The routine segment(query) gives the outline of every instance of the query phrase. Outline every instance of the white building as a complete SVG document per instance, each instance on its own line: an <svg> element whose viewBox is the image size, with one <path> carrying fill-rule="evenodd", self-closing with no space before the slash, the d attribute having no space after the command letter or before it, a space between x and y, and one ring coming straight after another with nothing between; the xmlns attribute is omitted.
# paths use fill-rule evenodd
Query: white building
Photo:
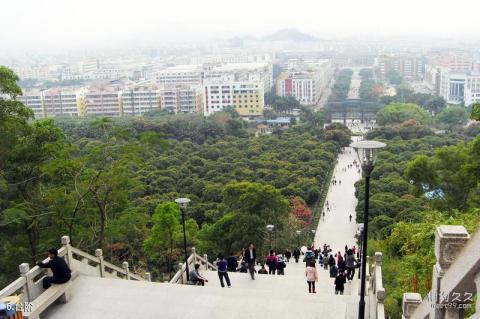
<svg viewBox="0 0 480 319"><path fill-rule="evenodd" d="M29 90L24 92L22 96L16 98L33 111L36 118L42 118L56 116L64 116L77 117L81 115L82 106L81 105L82 98L85 93L85 89L58 89L39 90Z"/></svg>
<svg viewBox="0 0 480 319"><path fill-rule="evenodd" d="M314 104L318 102L324 90L327 86L332 77L333 71L329 60L308 60L290 59L287 63L287 67L288 71L280 76L276 83L276 93L280 96L293 96L301 103L305 105Z"/></svg>
<svg viewBox="0 0 480 319"><path fill-rule="evenodd" d="M231 107L235 109L241 116L250 117L263 115L264 103L264 90L262 82L225 82L217 80L205 83L203 87L203 113L207 116L224 109L224 108Z"/></svg>
<svg viewBox="0 0 480 319"><path fill-rule="evenodd" d="M180 85L184 84L193 85L201 85L203 78L203 74L202 67L198 65L179 65L177 66L169 67L165 69L158 72L156 76L156 79L159 84L168 85Z"/></svg>
<svg viewBox="0 0 480 319"><path fill-rule="evenodd" d="M476 102L480 102L480 72L476 72L478 73L472 73L466 78L465 87L465 105L468 106Z"/></svg>
<svg viewBox="0 0 480 319"><path fill-rule="evenodd" d="M204 81L221 80L227 82L262 82L265 90L270 90L273 85L273 71L272 64L267 62L252 62L248 63L231 63L216 65L205 66Z"/></svg>
<svg viewBox="0 0 480 319"><path fill-rule="evenodd" d="M121 102L121 92L119 88L114 86L105 86L101 87L94 87L90 88L86 94L85 101L85 115L113 116L118 116L123 115L122 111Z"/></svg>
<svg viewBox="0 0 480 319"><path fill-rule="evenodd" d="M202 100L202 92L200 87L182 85L184 86L166 86L160 90L161 104L161 108L166 110L172 113L195 113L201 111L203 107Z"/></svg>
<svg viewBox="0 0 480 319"><path fill-rule="evenodd" d="M447 103L455 104L459 104L463 102L467 106L475 102L480 101L480 73L472 72L458 72L460 71L453 72L443 68L440 72L440 84L439 86L440 90L439 95L443 97Z"/></svg>

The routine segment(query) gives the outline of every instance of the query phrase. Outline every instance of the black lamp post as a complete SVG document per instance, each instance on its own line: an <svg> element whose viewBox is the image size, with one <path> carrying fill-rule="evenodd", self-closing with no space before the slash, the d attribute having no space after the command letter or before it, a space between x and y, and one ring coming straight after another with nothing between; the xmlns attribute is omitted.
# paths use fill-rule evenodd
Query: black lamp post
<svg viewBox="0 0 480 319"><path fill-rule="evenodd" d="M362 248L363 230L364 226L363 223L359 223L361 224L358 224L359 243L358 255L356 256L361 256L362 252ZM358 274L358 279L360 279L361 271L359 271Z"/></svg>
<svg viewBox="0 0 480 319"><path fill-rule="evenodd" d="M187 198L178 198L174 201L179 205L181 212L182 218L184 246L184 257L185 261L184 261L186 269L186 278L188 282L189 280L189 273L188 260L187 249L186 232L185 221L186 209L191 199Z"/></svg>
<svg viewBox="0 0 480 319"><path fill-rule="evenodd" d="M269 239L269 249L272 250L272 233L274 229L274 225L269 224L269 225L266 226L267 231L268 229Z"/></svg>
<svg viewBox="0 0 480 319"><path fill-rule="evenodd" d="M313 236L312 245L313 248L315 245L315 241L314 243L316 230L314 229L312 229L311 232Z"/></svg>
<svg viewBox="0 0 480 319"><path fill-rule="evenodd" d="M361 286L359 306L359 319L364 319L365 315L365 297L366 261L367 249L368 227L368 219L369 197L370 175L374 167L376 159L378 154L378 150L386 146L386 144L375 141L364 140L352 143L350 146L354 148L357 153L365 178L365 190L364 213L364 219L362 237L362 251L361 262L362 266L361 271Z"/></svg>

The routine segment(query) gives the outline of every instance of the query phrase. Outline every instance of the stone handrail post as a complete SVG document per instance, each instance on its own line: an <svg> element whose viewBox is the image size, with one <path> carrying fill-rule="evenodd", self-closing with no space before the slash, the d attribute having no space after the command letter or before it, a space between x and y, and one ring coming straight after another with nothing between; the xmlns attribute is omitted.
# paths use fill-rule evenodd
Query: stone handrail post
<svg viewBox="0 0 480 319"><path fill-rule="evenodd" d="M33 289L34 285L33 278L30 277L28 273L30 270L29 264L27 263L23 263L19 265L19 269L21 276L25 278L25 284L22 289L22 291L24 298L23 302L29 302L33 301L34 298L33 293Z"/></svg>
<svg viewBox="0 0 480 319"><path fill-rule="evenodd" d="M145 280L150 281L151 281L151 273L150 272L146 272L144 275Z"/></svg>
<svg viewBox="0 0 480 319"><path fill-rule="evenodd" d="M125 279L129 280L130 278L130 274L128 261L127 263L126 261L122 263L122 267L125 271Z"/></svg>
<svg viewBox="0 0 480 319"><path fill-rule="evenodd" d="M440 304L444 300L439 300L442 295L441 286L441 281L445 273L454 261L457 255L466 244L470 238L468 233L464 226L452 225L441 225L436 228L435 235L435 249L436 263L433 267L431 296L433 304ZM430 316L433 318L439 318L443 316L444 309L440 307L432 307L430 311ZM453 308L460 312L461 309L457 308Z"/></svg>
<svg viewBox="0 0 480 319"><path fill-rule="evenodd" d="M207 254L204 254L203 256L205 260L205 270L208 270L208 258Z"/></svg>
<svg viewBox="0 0 480 319"><path fill-rule="evenodd" d="M185 283L184 276L183 267L183 263L179 263L178 266L179 270L182 272L180 276L180 280L183 285Z"/></svg>
<svg viewBox="0 0 480 319"><path fill-rule="evenodd" d="M95 255L98 259L99 267L100 276L101 278L105 277L105 267L104 262L103 253L102 249L96 249L95 251Z"/></svg>
<svg viewBox="0 0 480 319"><path fill-rule="evenodd" d="M404 293L403 296L402 306L403 318L408 319L411 317L414 312L422 302L421 294L417 293Z"/></svg>
<svg viewBox="0 0 480 319"><path fill-rule="evenodd" d="M65 256L66 262L69 266L71 270L73 263L73 261L72 252L70 243L70 239L69 236L62 236L61 241L63 248L64 246L66 251Z"/></svg>
<svg viewBox="0 0 480 319"><path fill-rule="evenodd" d="M197 262L196 257L196 249L197 248L193 247L191 249L193 257L193 264L194 266Z"/></svg>

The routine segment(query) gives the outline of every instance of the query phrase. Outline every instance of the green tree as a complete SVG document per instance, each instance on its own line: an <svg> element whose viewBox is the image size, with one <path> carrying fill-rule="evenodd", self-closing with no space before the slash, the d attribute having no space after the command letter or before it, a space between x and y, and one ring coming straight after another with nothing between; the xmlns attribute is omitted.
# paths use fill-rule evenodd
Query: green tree
<svg viewBox="0 0 480 319"><path fill-rule="evenodd" d="M376 116L377 122L380 125L398 124L403 122L407 120L413 119L420 123L424 124L428 122L431 116L423 109L417 105L413 104L391 103L378 112Z"/></svg>
<svg viewBox="0 0 480 319"><path fill-rule="evenodd" d="M478 121L480 121L480 103L476 102L478 103L473 103L471 106L472 111L471 112L470 118L473 120Z"/></svg>
<svg viewBox="0 0 480 319"><path fill-rule="evenodd" d="M444 108L441 112L437 114L435 118L436 122L442 126L444 126L449 129L453 129L454 127L461 126L465 125L467 123L468 117L465 107L455 106L451 106Z"/></svg>

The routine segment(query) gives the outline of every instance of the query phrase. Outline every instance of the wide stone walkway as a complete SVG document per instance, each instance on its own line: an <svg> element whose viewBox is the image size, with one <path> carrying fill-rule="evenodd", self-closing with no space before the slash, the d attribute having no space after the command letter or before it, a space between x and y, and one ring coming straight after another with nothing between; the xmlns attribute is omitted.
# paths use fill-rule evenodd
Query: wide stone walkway
<svg viewBox="0 0 480 319"><path fill-rule="evenodd" d="M345 245L349 247L356 245L354 237L356 232L355 208L357 204L357 200L355 196L355 189L354 184L362 177L356 168L347 169L345 173L341 170L347 167L348 164L352 164L354 160L358 160L355 152L352 148L348 147L338 156L338 160L334 172L334 176L337 181L336 185L329 184L330 186L323 210L325 213L325 217L321 217L316 231L314 243L316 247L320 247L326 244L330 245L334 252L341 251L343 254ZM327 201L331 210L327 212ZM351 213L352 221L348 220Z"/></svg>

